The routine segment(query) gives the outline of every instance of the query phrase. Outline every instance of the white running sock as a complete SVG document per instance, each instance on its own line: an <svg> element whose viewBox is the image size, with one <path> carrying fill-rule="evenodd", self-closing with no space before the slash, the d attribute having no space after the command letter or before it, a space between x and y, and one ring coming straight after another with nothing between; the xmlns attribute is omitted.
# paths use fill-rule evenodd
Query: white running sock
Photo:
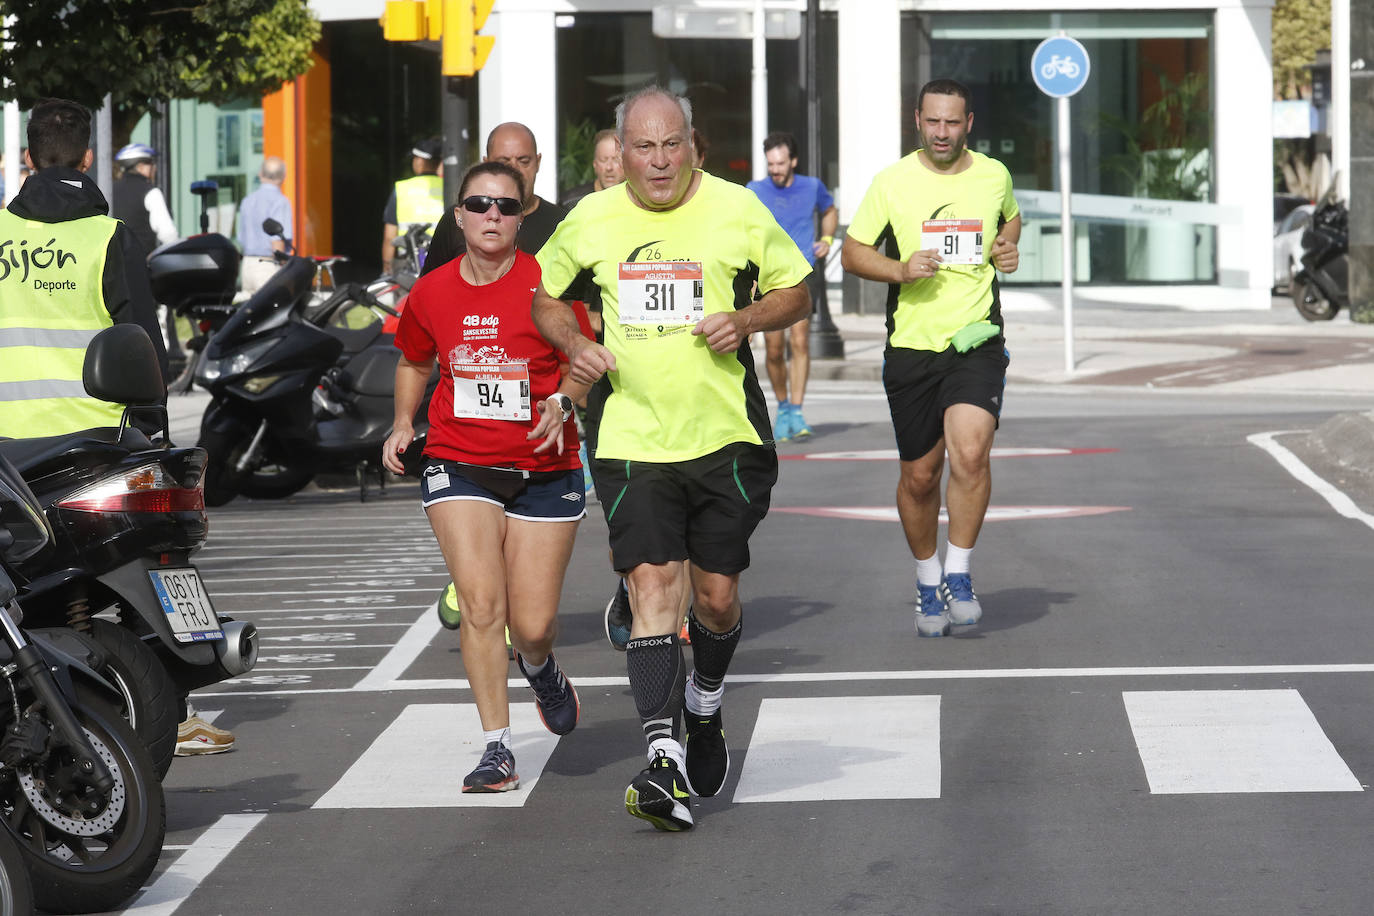
<svg viewBox="0 0 1374 916"><path fill-rule="evenodd" d="M723 685L714 691L704 691L696 684L694 671L687 679L685 688L684 705L688 712L696 716L709 716L714 714L721 704L724 689Z"/></svg>
<svg viewBox="0 0 1374 916"><path fill-rule="evenodd" d="M945 573L970 573L971 556L973 548L962 548L952 544L947 544L945 563Z"/></svg>
<svg viewBox="0 0 1374 916"><path fill-rule="evenodd" d="M488 745L494 742L498 742L508 748L512 747L512 739L510 727L504 727L504 728L492 730L484 730L484 744Z"/></svg>
<svg viewBox="0 0 1374 916"><path fill-rule="evenodd" d="M658 738L651 742L648 749L648 758L651 762L657 755L657 751L661 750L676 762L679 770L685 772L685 751L679 742L671 738Z"/></svg>
<svg viewBox="0 0 1374 916"><path fill-rule="evenodd" d="M938 586L941 582L941 568L937 553L926 559L917 559L917 580L920 585L931 586Z"/></svg>
<svg viewBox="0 0 1374 916"><path fill-rule="evenodd" d="M529 665L522 656L520 666L524 675L529 679L533 678L545 669L551 657L551 653L543 662L536 666Z"/></svg>

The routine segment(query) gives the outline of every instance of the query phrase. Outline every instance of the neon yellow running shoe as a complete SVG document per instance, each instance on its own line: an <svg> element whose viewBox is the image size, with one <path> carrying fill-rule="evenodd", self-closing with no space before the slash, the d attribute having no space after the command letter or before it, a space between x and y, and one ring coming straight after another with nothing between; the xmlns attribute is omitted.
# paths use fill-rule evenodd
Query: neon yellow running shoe
<svg viewBox="0 0 1374 916"><path fill-rule="evenodd" d="M442 626L450 630L459 630L461 622L461 610L457 602L456 587L454 583L450 582L441 593L436 603L436 608L439 620ZM505 630L505 640L508 657L513 660L515 656L508 626Z"/></svg>

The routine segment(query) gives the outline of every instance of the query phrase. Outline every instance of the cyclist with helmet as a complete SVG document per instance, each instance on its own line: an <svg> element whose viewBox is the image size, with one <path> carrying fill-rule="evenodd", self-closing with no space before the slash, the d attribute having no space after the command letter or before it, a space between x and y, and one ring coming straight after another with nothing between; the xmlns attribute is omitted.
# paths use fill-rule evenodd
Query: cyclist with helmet
<svg viewBox="0 0 1374 916"><path fill-rule="evenodd" d="M122 170L122 175L113 186L113 215L124 222L143 247L145 256L158 247L177 241L178 235L161 189L156 186L157 152L146 144L130 143L116 153L115 162Z"/></svg>

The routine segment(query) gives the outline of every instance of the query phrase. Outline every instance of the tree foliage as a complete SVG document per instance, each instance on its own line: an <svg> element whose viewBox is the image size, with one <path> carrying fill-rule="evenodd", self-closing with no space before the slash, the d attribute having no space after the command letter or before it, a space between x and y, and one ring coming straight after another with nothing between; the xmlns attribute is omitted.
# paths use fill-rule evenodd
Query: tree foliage
<svg viewBox="0 0 1374 916"><path fill-rule="evenodd" d="M1277 0L1273 11L1272 50L1274 97L1278 99L1293 99L1310 96L1311 77L1310 70L1304 69L1312 65L1317 50L1331 47L1331 0Z"/></svg>
<svg viewBox="0 0 1374 916"><path fill-rule="evenodd" d="M115 112L115 140L122 144L138 119L156 100L193 99L217 104L269 92L305 72L311 66L310 51L320 35L320 25L309 12L307 0L0 0L0 12L17 17L7 36L14 46L0 57L0 75L10 82L0 90L0 99L18 98L25 107L46 96L70 98L96 109L110 92Z"/></svg>

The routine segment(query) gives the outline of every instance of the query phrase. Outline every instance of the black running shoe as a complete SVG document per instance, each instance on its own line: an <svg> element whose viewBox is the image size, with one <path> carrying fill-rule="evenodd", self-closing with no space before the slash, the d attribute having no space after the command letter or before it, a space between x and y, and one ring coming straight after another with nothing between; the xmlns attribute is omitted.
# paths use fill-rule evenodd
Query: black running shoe
<svg viewBox="0 0 1374 916"><path fill-rule="evenodd" d="M728 774L730 762L730 756L723 732L721 713L719 708L709 716L697 716L684 708L686 774L687 782L692 793L700 797L713 797L720 791Z"/></svg>
<svg viewBox="0 0 1374 916"><path fill-rule="evenodd" d="M650 822L660 831L682 831L691 829L694 823L691 812L691 793L675 761L660 749L647 767L639 773L627 788L625 796L626 809L632 815Z"/></svg>
<svg viewBox="0 0 1374 916"><path fill-rule="evenodd" d="M577 693L562 671L552 653L542 671L533 676L525 675L535 694L540 718L548 730L557 735L566 735L574 729L578 721L580 708ZM525 674L525 662L517 655L517 661L521 671Z"/></svg>
<svg viewBox="0 0 1374 916"><path fill-rule="evenodd" d="M618 583L616 591L606 606L605 615L605 630L608 641L615 650L623 652L630 638L632 623L632 617L629 597L625 581L622 577Z"/></svg>
<svg viewBox="0 0 1374 916"><path fill-rule="evenodd" d="M519 777L514 768L514 759L512 751L498 741L488 743L477 767L464 778L462 793L491 793L509 791L519 787Z"/></svg>

